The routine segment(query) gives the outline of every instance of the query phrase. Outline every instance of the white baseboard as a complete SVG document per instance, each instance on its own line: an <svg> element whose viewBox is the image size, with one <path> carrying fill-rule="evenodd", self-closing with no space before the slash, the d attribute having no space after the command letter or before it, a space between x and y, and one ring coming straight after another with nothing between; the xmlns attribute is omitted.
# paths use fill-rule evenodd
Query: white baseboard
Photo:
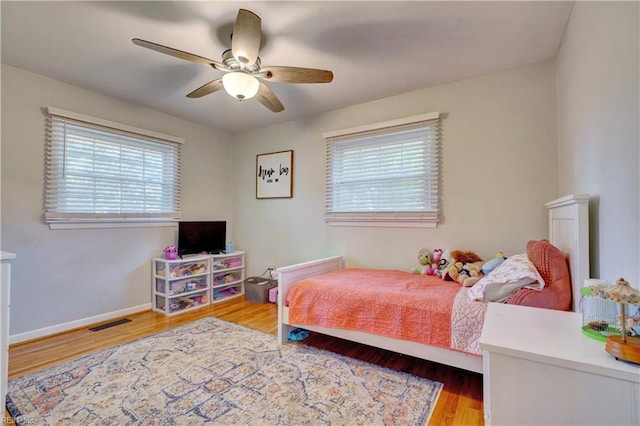
<svg viewBox="0 0 640 426"><path fill-rule="evenodd" d="M128 315L152 309L151 308L151 303L147 303L141 305L90 317L52 326L13 335L10 335L8 340L10 345L34 339L36 339L94 324L111 319Z"/></svg>

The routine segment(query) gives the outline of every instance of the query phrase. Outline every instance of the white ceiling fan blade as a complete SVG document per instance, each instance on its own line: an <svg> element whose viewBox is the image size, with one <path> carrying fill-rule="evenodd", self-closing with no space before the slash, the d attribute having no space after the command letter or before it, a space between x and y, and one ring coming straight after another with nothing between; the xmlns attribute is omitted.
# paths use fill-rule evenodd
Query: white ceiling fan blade
<svg viewBox="0 0 640 426"><path fill-rule="evenodd" d="M169 47L137 38L133 38L132 42L137 45L143 47L168 55L192 62L210 66L217 69L223 70L227 70L225 66L213 60L193 54Z"/></svg>
<svg viewBox="0 0 640 426"><path fill-rule="evenodd" d="M258 101L273 112L277 113L283 111L284 107L273 91L264 83L260 82L259 89L255 97Z"/></svg>
<svg viewBox="0 0 640 426"><path fill-rule="evenodd" d="M232 35L232 44L231 48L233 55L240 63L247 64L253 64L257 61L261 40L261 19L252 12L244 9L240 9L235 22Z"/></svg>
<svg viewBox="0 0 640 426"><path fill-rule="evenodd" d="M218 79L209 82L188 94L187 95L188 98L199 98L209 94L213 93L222 89L223 88L222 79Z"/></svg>
<svg viewBox="0 0 640 426"><path fill-rule="evenodd" d="M270 81L288 83L330 83L333 79L333 72L326 70L281 66L269 66L260 69L261 74L266 72L266 76L264 78Z"/></svg>

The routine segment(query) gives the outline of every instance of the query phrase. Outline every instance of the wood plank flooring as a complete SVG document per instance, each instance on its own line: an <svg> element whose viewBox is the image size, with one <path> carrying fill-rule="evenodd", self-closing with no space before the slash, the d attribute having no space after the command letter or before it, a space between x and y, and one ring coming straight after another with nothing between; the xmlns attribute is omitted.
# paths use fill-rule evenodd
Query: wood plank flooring
<svg viewBox="0 0 640 426"><path fill-rule="evenodd" d="M89 330L90 326L41 339L10 346L9 352L9 379L32 373L69 360L143 337L173 327L208 316L213 316L272 334L277 332L277 307L273 304L256 304L239 298L170 317L150 311L126 316L133 321L95 332ZM429 425L483 425L482 376L477 374L339 339L313 333L304 343L355 358L444 383L444 388ZM11 423L6 409L2 423Z"/></svg>

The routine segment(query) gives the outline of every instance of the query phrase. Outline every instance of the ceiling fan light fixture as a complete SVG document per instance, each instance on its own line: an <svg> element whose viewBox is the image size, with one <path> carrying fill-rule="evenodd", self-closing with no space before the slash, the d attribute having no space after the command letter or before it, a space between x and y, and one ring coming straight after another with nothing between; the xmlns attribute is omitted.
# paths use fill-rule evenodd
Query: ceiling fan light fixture
<svg viewBox="0 0 640 426"><path fill-rule="evenodd" d="M239 9L233 28L231 43L231 48L225 50L222 55L222 63L204 57L173 48L137 38L132 39L133 44L184 60L207 66L225 73L222 77L212 80L186 95L190 99L200 98L223 89L231 96L239 100L249 99L255 97L258 102L276 114L284 110L282 103L271 89L261 80L266 80L276 83L330 83L333 79L333 73L327 70L284 66L276 66L262 68L259 53L262 38L260 17L251 11L244 9Z"/></svg>
<svg viewBox="0 0 640 426"><path fill-rule="evenodd" d="M259 81L251 75L241 71L229 72L222 76L222 83L225 90L231 96L240 100L249 99L253 97L257 94L259 87Z"/></svg>

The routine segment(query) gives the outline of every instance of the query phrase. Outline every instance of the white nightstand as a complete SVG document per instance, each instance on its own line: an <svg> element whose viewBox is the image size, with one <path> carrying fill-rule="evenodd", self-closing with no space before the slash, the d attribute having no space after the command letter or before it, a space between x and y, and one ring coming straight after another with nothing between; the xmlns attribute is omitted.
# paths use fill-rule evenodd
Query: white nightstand
<svg viewBox="0 0 640 426"><path fill-rule="evenodd" d="M616 360L604 350L604 343L586 337L581 331L582 322L581 315L577 313L491 303L487 311L480 343L483 354L485 424L512 425L535 424L572 425L596 424L603 425L640 425L640 366Z"/></svg>
<svg viewBox="0 0 640 426"><path fill-rule="evenodd" d="M0 406L4 406L7 388L8 360L9 315L10 303L11 261L15 259L16 255L10 252L0 251L0 343L0 400L2 403Z"/></svg>

